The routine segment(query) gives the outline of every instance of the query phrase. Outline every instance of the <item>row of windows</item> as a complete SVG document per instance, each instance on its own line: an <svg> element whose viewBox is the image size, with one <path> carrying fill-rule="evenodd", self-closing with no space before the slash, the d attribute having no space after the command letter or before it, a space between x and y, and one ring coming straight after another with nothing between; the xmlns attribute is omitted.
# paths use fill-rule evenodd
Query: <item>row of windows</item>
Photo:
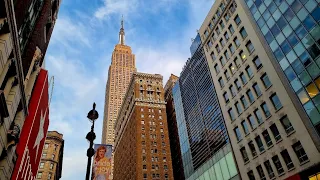
<svg viewBox="0 0 320 180"><path fill-rule="evenodd" d="M148 112L152 112L153 114L154 110L155 109L148 108ZM160 113L163 111L160 109L157 111ZM144 110L144 108L141 108L141 112L145 111Z"/></svg>
<svg viewBox="0 0 320 180"><path fill-rule="evenodd" d="M42 179L43 172L38 172L36 178L38 179ZM47 179L50 180L51 180L52 176L52 173L48 173Z"/></svg>
<svg viewBox="0 0 320 180"><path fill-rule="evenodd" d="M42 153L42 158L47 158L47 153L45 152ZM51 157L52 160L56 159L55 158L55 154L52 154Z"/></svg>
<svg viewBox="0 0 320 180"><path fill-rule="evenodd" d="M263 165L259 165L255 168L258 174L260 179L266 179L266 173L270 179L276 178L275 177L275 175L274 170L275 168L279 176L280 176L285 173L285 171L283 167L283 163L285 164L288 170L288 171L294 168L294 164L287 150L280 151L280 155L275 155L269 160L264 161ZM304 163L308 161L309 160L307 155L305 151L300 142L297 142L291 146L296 155L299 160L300 163ZM254 180L256 179L252 169L247 173L249 180ZM279 156L281 156L283 160L280 160ZM274 166L271 165L270 161L272 161L272 162Z"/></svg>
<svg viewBox="0 0 320 180"><path fill-rule="evenodd" d="M45 165L45 162L40 162L39 167L39 169L43 169ZM54 167L54 165L51 161L49 168L52 170Z"/></svg>
<svg viewBox="0 0 320 180"><path fill-rule="evenodd" d="M153 173L152 175L152 179L161 179L160 176L160 174ZM165 180L168 180L169 177L168 174L165 174L164 176ZM147 174L143 174L143 178L146 179L148 178Z"/></svg>
<svg viewBox="0 0 320 180"><path fill-rule="evenodd" d="M217 23L221 16L224 12L226 5L222 2L219 7L219 8L215 14L212 19L212 22L209 23L208 28L208 29L213 30L214 27ZM226 23L227 22L230 20L230 16L235 12L236 4L237 3L232 3L234 4L231 4L228 11L225 11L224 19ZM220 31L219 27L220 26L221 30L222 29L225 27L223 20L222 20L219 22L219 26L216 27L215 31L218 32L216 31L220 32ZM209 34L209 30L205 30L204 35L206 37L208 37ZM229 1L230 0L227 0L227 4Z"/></svg>
<svg viewBox="0 0 320 180"><path fill-rule="evenodd" d="M288 135L292 134L294 131L294 129L289 120L287 116L284 116L284 117L280 119L282 125ZM276 143L282 140L282 138L276 125L272 124L269 128L274 139ZM274 143L270 135L268 130L267 129L262 132L262 136L264 140L267 147L267 148L271 148L274 144ZM266 149L264 144L259 134L254 139L255 142L257 146L260 153L263 153ZM248 144L248 146L251 152L252 157L254 158L258 155L254 144L251 140ZM240 150L241 153L245 164L249 161L245 147L242 147ZM239 127L235 127L237 128L234 128L234 132L239 142L242 140L242 136ZM249 131L248 124L247 126L245 119L241 124L244 132L247 136L250 132ZM251 128L254 130L256 127L255 123Z"/></svg>

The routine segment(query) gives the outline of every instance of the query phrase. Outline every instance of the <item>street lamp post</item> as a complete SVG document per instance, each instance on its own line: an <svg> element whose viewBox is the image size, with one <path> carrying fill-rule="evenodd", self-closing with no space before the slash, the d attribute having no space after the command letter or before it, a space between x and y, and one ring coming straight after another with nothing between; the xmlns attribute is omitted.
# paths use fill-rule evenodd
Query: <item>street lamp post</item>
<svg viewBox="0 0 320 180"><path fill-rule="evenodd" d="M88 161L86 175L86 180L89 180L90 175L91 163L92 156L94 155L93 142L95 140L96 136L94 132L94 123L97 118L98 120L99 115L97 111L95 110L96 104L94 103L93 105L93 109L88 112L87 118L92 122L91 131L86 135L86 139L90 142L89 149L88 147L87 153Z"/></svg>

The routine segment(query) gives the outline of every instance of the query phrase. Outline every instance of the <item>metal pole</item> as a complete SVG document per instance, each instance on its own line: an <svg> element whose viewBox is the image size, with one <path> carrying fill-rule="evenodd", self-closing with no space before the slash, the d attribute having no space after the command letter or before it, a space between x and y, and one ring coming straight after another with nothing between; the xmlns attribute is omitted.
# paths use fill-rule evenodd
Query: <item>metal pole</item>
<svg viewBox="0 0 320 180"><path fill-rule="evenodd" d="M90 180L91 164L93 154L94 156L93 142L95 138L94 135L95 137L94 128L94 121L93 124L91 127L91 131L89 132L91 137L90 139L90 143L89 147L87 151L88 160L87 169L86 176L86 180Z"/></svg>

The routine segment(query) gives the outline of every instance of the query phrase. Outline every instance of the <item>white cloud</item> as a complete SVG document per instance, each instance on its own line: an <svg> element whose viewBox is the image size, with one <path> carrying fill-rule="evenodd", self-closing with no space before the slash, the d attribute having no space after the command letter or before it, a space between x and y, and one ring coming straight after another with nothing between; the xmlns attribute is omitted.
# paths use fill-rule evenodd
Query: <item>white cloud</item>
<svg viewBox="0 0 320 180"><path fill-rule="evenodd" d="M54 43L58 43L64 46L70 50L76 52L78 51L76 47L74 47L75 44L80 47L83 46L87 47L91 47L91 46L89 38L90 35L89 30L90 28L79 21L73 21L66 17L59 17L57 21L56 22L55 27L53 33L52 40L50 40Z"/></svg>
<svg viewBox="0 0 320 180"><path fill-rule="evenodd" d="M95 17L99 19L102 19L106 17L107 17L108 19L109 15L116 14L125 14L125 15L134 11L136 8L138 4L138 0L104 0L104 6L100 7L95 13Z"/></svg>

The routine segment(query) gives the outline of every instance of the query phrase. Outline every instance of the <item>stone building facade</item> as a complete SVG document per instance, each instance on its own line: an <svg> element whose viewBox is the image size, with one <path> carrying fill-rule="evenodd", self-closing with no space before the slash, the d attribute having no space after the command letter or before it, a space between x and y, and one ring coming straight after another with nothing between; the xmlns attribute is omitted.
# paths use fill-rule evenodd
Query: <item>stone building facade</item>
<svg viewBox="0 0 320 180"><path fill-rule="evenodd" d="M17 156L15 152L21 131L23 127L25 118L28 114L28 106L38 74L39 74L50 39L57 17L58 11L60 4L60 0L34 0L18 1L0 0L0 179L10 179L17 159Z"/></svg>
<svg viewBox="0 0 320 180"><path fill-rule="evenodd" d="M114 179L118 180L129 179L163 179L161 180L173 179L172 165L166 111L166 107L164 99L164 92L162 80L162 76L157 74L134 73L131 80L130 84L119 112L119 115L115 124L115 130L116 134L114 150Z"/></svg>
<svg viewBox="0 0 320 180"><path fill-rule="evenodd" d="M319 38L319 16L320 12L319 1L284 0L280 1L261 0L257 1L247 0L216 0L199 30L216 90L225 120L226 125L242 179L307 179L317 175L320 168L319 107L317 110L315 103L320 96L318 88L319 71L319 46L314 39Z"/></svg>

